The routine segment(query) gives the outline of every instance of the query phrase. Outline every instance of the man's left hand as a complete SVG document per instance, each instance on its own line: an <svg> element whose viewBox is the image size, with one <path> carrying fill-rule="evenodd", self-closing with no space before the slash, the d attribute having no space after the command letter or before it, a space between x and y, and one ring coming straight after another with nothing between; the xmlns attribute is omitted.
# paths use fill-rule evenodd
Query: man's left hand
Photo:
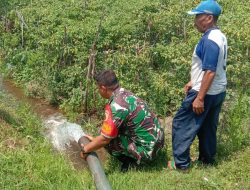
<svg viewBox="0 0 250 190"><path fill-rule="evenodd" d="M89 141L93 141L94 137L86 134L84 135L87 139L88 138Z"/></svg>
<svg viewBox="0 0 250 190"><path fill-rule="evenodd" d="M200 100L199 98L196 98L192 104L193 108L193 111L198 115L202 114L204 111L204 100Z"/></svg>

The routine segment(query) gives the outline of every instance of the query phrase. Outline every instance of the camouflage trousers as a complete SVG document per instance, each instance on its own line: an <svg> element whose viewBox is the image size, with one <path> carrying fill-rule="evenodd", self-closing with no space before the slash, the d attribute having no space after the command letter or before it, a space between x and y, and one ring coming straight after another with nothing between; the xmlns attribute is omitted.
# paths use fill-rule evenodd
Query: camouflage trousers
<svg viewBox="0 0 250 190"><path fill-rule="evenodd" d="M137 164L140 164L142 162L146 162L151 161L155 159L159 150L163 148L164 144L164 133L162 129L161 129L157 139L156 142L149 145L141 145L132 141L130 137L120 135L119 134L117 138L111 140L109 144L105 146L106 149L109 153L110 154L115 157L126 156L133 158L137 160Z"/></svg>

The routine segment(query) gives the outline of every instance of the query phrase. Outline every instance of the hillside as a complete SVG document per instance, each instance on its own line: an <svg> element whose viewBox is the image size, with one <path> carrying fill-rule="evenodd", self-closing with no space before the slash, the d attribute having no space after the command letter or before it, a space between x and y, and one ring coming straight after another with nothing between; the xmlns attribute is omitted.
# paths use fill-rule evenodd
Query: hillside
<svg viewBox="0 0 250 190"><path fill-rule="evenodd" d="M70 0L21 1L15 0L10 1L4 0L1 9L1 23L0 27L1 41L0 47L1 57L1 67L6 76L10 77L23 87L29 96L38 96L48 99L51 103L60 104L62 108L68 112L91 112L103 104L96 92L95 84L92 80L91 73L104 68L110 68L115 70L124 87L134 92L148 102L159 115L172 114L178 107L183 97L183 86L189 79L191 57L194 47L201 35L196 30L193 26L193 16L187 16L186 11L191 9L199 1L174 1L164 0L154 1L146 0L128 1L124 0L116 1L84 0L86 1ZM241 89L240 84L244 84L249 95L249 48L250 44L249 33L249 7L244 5L248 2L228 0L229 1L219 1L223 8L223 13L219 21L219 26L227 36L229 45L229 56L227 70L229 82L228 88L229 98Z"/></svg>
<svg viewBox="0 0 250 190"><path fill-rule="evenodd" d="M98 94L95 83L92 78L94 72L107 68L115 70L122 86L132 91L145 100L161 118L172 117L179 107L184 95L183 86L189 79L189 75L193 50L201 35L193 26L193 16L187 16L186 12L195 6L200 1L196 0L179 1L175 0L123 0L117 1L105 0L1 0L0 11L0 71L5 79L9 79L16 83L24 91L27 96L44 99L53 105L59 106L71 121L78 122L94 134L99 133L95 125L100 122L103 116L102 109L105 103ZM244 1L236 0L220 0L224 13L220 16L218 25L228 38L229 52L227 67L228 86L226 99L220 117L220 125L218 129L218 153L216 166L207 167L194 163L189 173L184 173L167 170L167 161L172 158L172 152L170 134L166 139L166 145L160 156L152 165L143 167L136 171L132 170L125 174L119 172L119 162L108 158L104 165L105 172L113 188L118 189L154 190L179 189L250 189L250 162L249 158L250 150L250 52L250 13L249 0ZM41 118L31 110L29 105L16 99L2 91L0 77L0 189L95 189L91 174L86 170L77 170L66 155L53 151L50 143L46 141L41 133L43 128ZM196 141L191 151L192 156L196 156ZM96 117L95 123L91 123L88 116Z"/></svg>

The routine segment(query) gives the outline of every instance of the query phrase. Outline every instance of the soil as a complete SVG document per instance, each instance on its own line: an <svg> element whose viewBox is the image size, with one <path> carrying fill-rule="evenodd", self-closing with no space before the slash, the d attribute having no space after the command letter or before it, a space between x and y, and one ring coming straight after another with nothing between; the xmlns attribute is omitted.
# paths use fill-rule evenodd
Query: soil
<svg viewBox="0 0 250 190"><path fill-rule="evenodd" d="M72 141L70 144L70 148L69 146L66 151L66 155L67 155L74 168L77 170L82 170L88 167L86 161L80 158L79 153L80 155L80 149L78 143L76 141ZM108 157L108 154L104 148L102 148L97 151L96 152L101 163L104 165L104 164Z"/></svg>

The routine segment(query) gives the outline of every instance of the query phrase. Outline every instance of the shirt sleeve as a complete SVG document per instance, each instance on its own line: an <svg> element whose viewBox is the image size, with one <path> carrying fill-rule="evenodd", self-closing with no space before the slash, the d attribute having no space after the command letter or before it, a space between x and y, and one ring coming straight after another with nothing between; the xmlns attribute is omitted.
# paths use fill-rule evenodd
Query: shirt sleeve
<svg viewBox="0 0 250 190"><path fill-rule="evenodd" d="M101 129L101 134L106 137L109 138L115 138L118 134L118 130L114 122L113 121L112 113L111 108L111 107L108 103L105 107L105 120L103 122Z"/></svg>
<svg viewBox="0 0 250 190"><path fill-rule="evenodd" d="M210 40L206 40L206 41L204 45L203 54L204 55L202 61L202 69L203 71L208 70L214 71L215 73L217 66L217 64L219 56L219 51L220 51L219 47L214 41Z"/></svg>
<svg viewBox="0 0 250 190"><path fill-rule="evenodd" d="M101 130L101 134L107 138L113 138L117 137L120 126L122 125L128 114L128 110L121 107L119 107L119 105L115 103L116 104L112 106L109 104L108 103L105 107L105 119L102 125Z"/></svg>

